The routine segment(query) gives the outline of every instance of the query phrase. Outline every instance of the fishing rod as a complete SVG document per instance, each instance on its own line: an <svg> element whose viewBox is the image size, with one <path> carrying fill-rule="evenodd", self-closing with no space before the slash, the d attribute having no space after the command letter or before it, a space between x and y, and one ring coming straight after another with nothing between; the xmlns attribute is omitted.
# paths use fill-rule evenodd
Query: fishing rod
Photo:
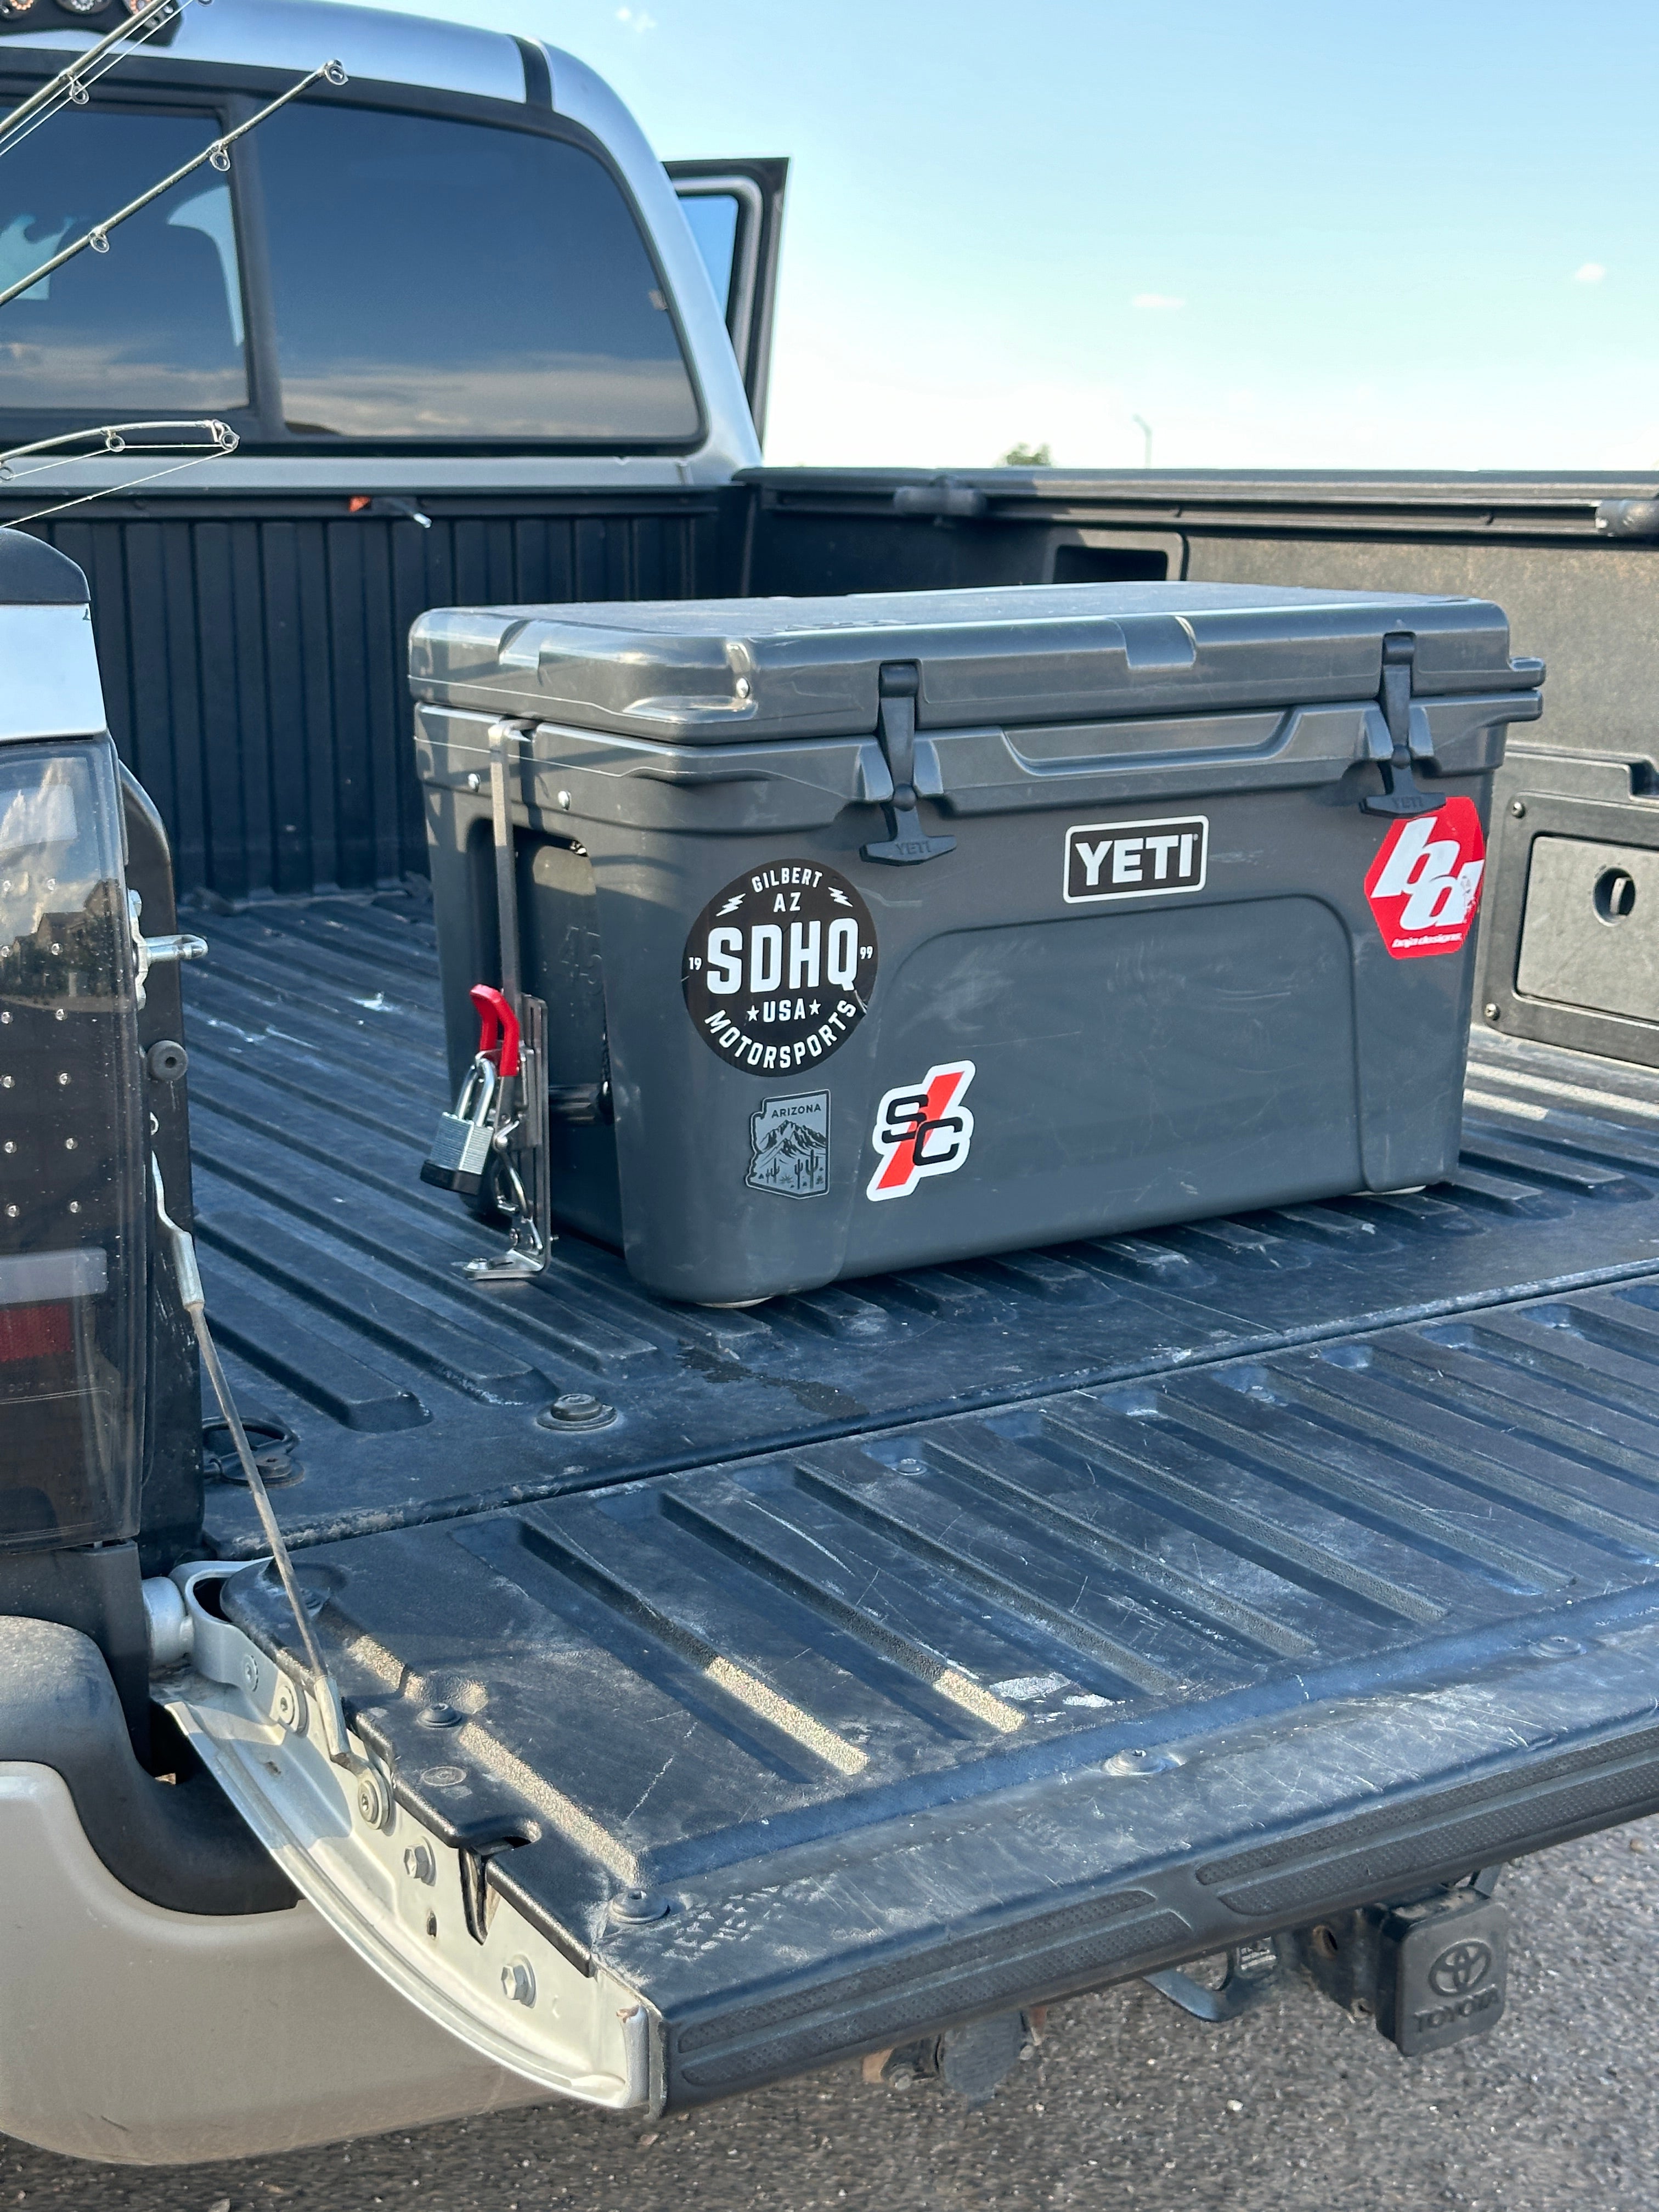
<svg viewBox="0 0 1659 2212"><path fill-rule="evenodd" d="M0 157L65 104L87 105L90 86L99 81L133 46L140 45L190 4L193 0L144 0L136 11L22 101L0 124Z"/></svg>
<svg viewBox="0 0 1659 2212"><path fill-rule="evenodd" d="M302 78L258 112L101 222L92 226L82 236L0 293L0 307L3 307L87 249L101 253L109 252L109 232L143 210L205 163L223 173L230 168L230 147L270 116L323 80L336 87L347 82L347 73L338 60L330 60Z"/></svg>
<svg viewBox="0 0 1659 2212"><path fill-rule="evenodd" d="M228 424L215 417L173 419L153 418L81 428L0 451L0 485L13 481L17 474L13 463L35 455L52 453L88 440L99 440L102 454L191 451L228 453L235 451L240 440ZM174 433L191 431L203 434L193 445L175 440L131 445L129 441L135 433ZM22 472L28 478L79 459L99 457L95 454L61 453L57 459L45 461L40 468Z"/></svg>
<svg viewBox="0 0 1659 2212"><path fill-rule="evenodd" d="M32 481L33 477L76 461L107 456L185 453L189 458L114 484L102 485L26 515L7 518L8 526L15 527L48 518L96 499L125 493L198 465L204 459L235 453L240 441L235 431L218 418L191 418L179 420L155 419L86 428L0 452L0 486ZM138 434L198 433L193 441L173 435L158 441ZM13 463L46 454L36 467L18 471ZM84 445L88 441L98 441L91 453L58 450Z"/></svg>

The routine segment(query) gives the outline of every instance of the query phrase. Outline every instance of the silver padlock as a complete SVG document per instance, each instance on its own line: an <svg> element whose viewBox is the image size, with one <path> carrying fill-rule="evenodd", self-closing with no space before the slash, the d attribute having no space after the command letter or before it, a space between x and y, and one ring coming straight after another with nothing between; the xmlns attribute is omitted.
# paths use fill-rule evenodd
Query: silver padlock
<svg viewBox="0 0 1659 2212"><path fill-rule="evenodd" d="M453 1110L443 1114L420 1173L422 1182L470 1197L478 1194L495 1133L499 1081L495 1062L481 1052L474 1060Z"/></svg>
<svg viewBox="0 0 1659 2212"><path fill-rule="evenodd" d="M516 1014L501 991L479 984L470 994L480 1014L480 1044L453 1110L443 1115L421 1172L422 1181L471 1199L478 1194L499 1128L510 1110L514 1080L519 1072L520 1025Z"/></svg>

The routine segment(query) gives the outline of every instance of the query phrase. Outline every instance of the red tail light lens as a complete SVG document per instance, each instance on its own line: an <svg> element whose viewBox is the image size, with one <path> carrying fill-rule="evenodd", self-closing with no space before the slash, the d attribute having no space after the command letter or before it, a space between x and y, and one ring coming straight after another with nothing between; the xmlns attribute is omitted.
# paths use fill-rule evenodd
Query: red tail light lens
<svg viewBox="0 0 1659 2212"><path fill-rule="evenodd" d="M66 1301L31 1305L0 1306L0 1365L61 1358L70 1353L74 1345L73 1308Z"/></svg>

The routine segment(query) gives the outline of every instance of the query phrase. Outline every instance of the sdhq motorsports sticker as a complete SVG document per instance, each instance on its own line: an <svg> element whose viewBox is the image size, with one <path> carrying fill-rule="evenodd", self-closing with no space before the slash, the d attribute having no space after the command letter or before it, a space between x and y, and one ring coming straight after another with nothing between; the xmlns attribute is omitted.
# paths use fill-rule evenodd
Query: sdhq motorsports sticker
<svg viewBox="0 0 1659 2212"><path fill-rule="evenodd" d="M1439 811L1399 820L1389 831L1364 880L1365 894L1389 955L1398 960L1454 952L1464 945L1477 908L1484 875L1486 848L1478 812L1468 797L1449 798Z"/></svg>
<svg viewBox="0 0 1659 2212"><path fill-rule="evenodd" d="M866 1191L868 1200L881 1200L908 1196L923 1178L951 1173L962 1166L969 1156L975 1123L973 1114L961 1103L976 1072L971 1060L932 1066L921 1083L891 1088L879 1099L872 1138L878 1162Z"/></svg>
<svg viewBox="0 0 1659 2212"><path fill-rule="evenodd" d="M866 1012L878 964L876 933L868 909L854 887L834 870L804 861L781 861L735 879L708 902L687 938L683 963L683 988L688 1013L711 1048L736 1065L760 1075L804 1070L826 1060L846 1041Z"/></svg>

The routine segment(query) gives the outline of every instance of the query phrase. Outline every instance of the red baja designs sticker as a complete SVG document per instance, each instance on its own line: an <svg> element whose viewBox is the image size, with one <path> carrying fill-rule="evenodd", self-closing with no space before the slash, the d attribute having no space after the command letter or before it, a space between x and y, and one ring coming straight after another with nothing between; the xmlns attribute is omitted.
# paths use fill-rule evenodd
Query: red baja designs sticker
<svg viewBox="0 0 1659 2212"><path fill-rule="evenodd" d="M960 1103L975 1075L975 1063L965 1060L931 1067L921 1083L898 1086L887 1091L878 1103L872 1136L878 1162L866 1194L872 1201L908 1196L921 1178L955 1172L968 1158L974 1127L974 1115Z"/></svg>
<svg viewBox="0 0 1659 2212"><path fill-rule="evenodd" d="M1484 872L1486 848L1477 810L1469 798L1449 798L1442 810L1396 822L1386 836L1364 882L1364 890L1389 953L1397 960L1454 952L1463 946L1476 913Z"/></svg>

